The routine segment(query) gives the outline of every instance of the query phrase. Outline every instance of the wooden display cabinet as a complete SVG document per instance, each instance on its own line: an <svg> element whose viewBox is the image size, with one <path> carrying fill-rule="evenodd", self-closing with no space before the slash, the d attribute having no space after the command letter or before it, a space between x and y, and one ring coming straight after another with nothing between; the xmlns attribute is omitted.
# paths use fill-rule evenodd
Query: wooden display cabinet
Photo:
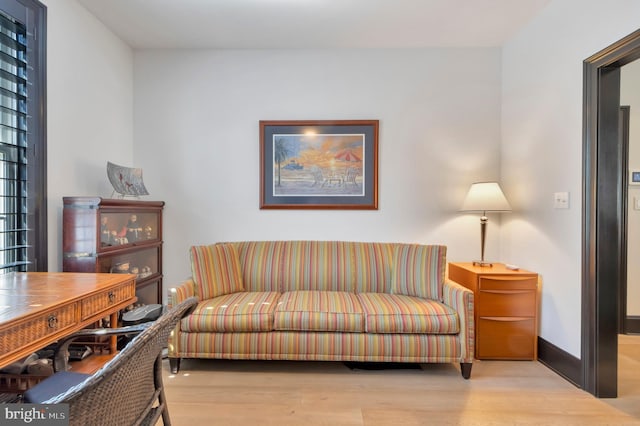
<svg viewBox="0 0 640 426"><path fill-rule="evenodd" d="M537 274L526 270L509 270L502 264L495 263L492 267L475 266L471 263L449 263L449 278L474 292L475 332L475 358L480 359L537 360L538 310L539 298Z"/></svg>
<svg viewBox="0 0 640 426"><path fill-rule="evenodd" d="M63 272L94 272L127 273L136 274L136 294L139 303L146 304L162 303L162 213L164 201L145 201L118 199L108 199L97 197L63 197Z"/></svg>

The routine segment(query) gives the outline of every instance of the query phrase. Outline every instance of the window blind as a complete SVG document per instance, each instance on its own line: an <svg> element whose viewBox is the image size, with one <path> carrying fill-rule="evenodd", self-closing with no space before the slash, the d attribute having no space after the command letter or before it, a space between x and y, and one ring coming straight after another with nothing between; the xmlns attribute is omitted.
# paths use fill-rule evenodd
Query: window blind
<svg viewBox="0 0 640 426"><path fill-rule="evenodd" d="M27 32L25 26L5 15L0 13L0 274L15 271L27 271L29 263L27 212L27 175L28 123Z"/></svg>

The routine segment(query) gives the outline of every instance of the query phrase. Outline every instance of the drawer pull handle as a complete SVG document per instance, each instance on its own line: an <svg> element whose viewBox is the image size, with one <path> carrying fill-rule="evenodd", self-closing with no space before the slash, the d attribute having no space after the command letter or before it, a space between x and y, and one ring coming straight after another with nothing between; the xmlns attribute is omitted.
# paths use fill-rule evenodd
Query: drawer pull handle
<svg viewBox="0 0 640 426"><path fill-rule="evenodd" d="M108 293L108 299L111 304L115 302L116 297L115 293L111 291L111 292Z"/></svg>
<svg viewBox="0 0 640 426"><path fill-rule="evenodd" d="M479 290L484 293L501 294L523 294L530 293L533 291L531 290L490 290L482 289L484 290Z"/></svg>
<svg viewBox="0 0 640 426"><path fill-rule="evenodd" d="M515 322L528 321L533 320L533 317L480 317L484 320L488 321L507 322Z"/></svg>
<svg viewBox="0 0 640 426"><path fill-rule="evenodd" d="M535 280L538 278L526 277L505 277L493 276L491 277L482 277L481 280L482 281L507 282L515 282L519 281L521 282L526 281Z"/></svg>
<svg viewBox="0 0 640 426"><path fill-rule="evenodd" d="M58 320L56 316L54 315L50 315L48 318L48 327L52 329L57 328Z"/></svg>

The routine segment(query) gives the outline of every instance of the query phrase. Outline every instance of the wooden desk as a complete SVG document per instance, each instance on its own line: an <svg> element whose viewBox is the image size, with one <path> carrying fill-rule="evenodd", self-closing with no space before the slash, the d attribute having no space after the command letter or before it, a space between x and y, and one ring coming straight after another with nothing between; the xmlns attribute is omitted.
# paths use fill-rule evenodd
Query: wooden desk
<svg viewBox="0 0 640 426"><path fill-rule="evenodd" d="M135 275L128 274L66 273L12 273L0 276L0 369L48 345L109 315L113 326L117 325L118 311L136 301L135 290ZM115 353L116 343L114 338L111 342L111 352Z"/></svg>

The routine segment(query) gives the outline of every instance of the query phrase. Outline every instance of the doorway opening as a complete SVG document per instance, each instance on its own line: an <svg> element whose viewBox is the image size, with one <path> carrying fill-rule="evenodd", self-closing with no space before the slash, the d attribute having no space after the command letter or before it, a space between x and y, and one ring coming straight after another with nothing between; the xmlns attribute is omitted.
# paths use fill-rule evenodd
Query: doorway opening
<svg viewBox="0 0 640 426"><path fill-rule="evenodd" d="M622 145L619 121L620 109L620 68L640 57L640 29L621 40L595 54L584 61L583 150L583 201L582 224L583 230L582 253L582 337L581 354L583 373L583 388L597 397L608 398L617 397L617 371L618 341L621 283L625 276L622 269L626 264L625 240L626 236L626 179L626 153Z"/></svg>

